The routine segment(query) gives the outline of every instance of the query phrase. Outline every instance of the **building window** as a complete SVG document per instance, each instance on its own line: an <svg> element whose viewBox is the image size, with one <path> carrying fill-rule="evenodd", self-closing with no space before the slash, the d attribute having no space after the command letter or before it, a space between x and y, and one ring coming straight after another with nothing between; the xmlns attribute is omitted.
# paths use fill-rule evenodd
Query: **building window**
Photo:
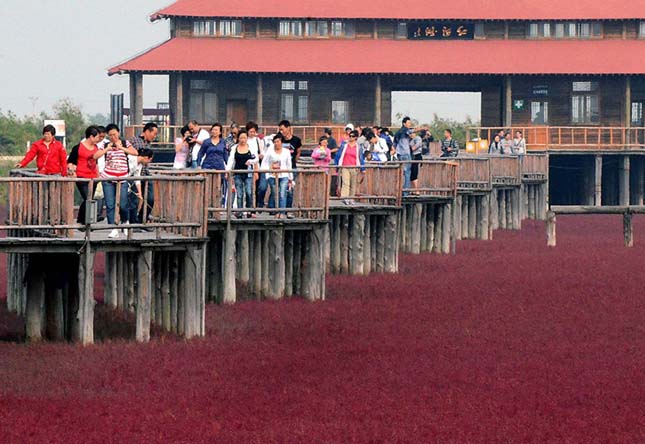
<svg viewBox="0 0 645 444"><path fill-rule="evenodd" d="M241 20L221 20L219 23L219 31L221 36L242 36L242 24Z"/></svg>
<svg viewBox="0 0 645 444"><path fill-rule="evenodd" d="M216 36L216 22L211 20L206 21L202 20L193 22L193 34L196 36Z"/></svg>
<svg viewBox="0 0 645 444"><path fill-rule="evenodd" d="M189 108L190 114L190 118L202 123L210 123L218 121L217 110L217 96L215 93L199 90L191 90L190 95L190 104Z"/></svg>
<svg viewBox="0 0 645 444"><path fill-rule="evenodd" d="M280 21L279 30L279 35L282 37L303 37L303 23L300 21Z"/></svg>
<svg viewBox="0 0 645 444"><path fill-rule="evenodd" d="M643 124L643 102L633 102L631 110L631 118L632 126L641 127Z"/></svg>
<svg viewBox="0 0 645 444"><path fill-rule="evenodd" d="M602 36L602 22L540 22L529 24L528 33L529 38L553 38L557 39L578 38L597 38Z"/></svg>
<svg viewBox="0 0 645 444"><path fill-rule="evenodd" d="M398 22L396 28L396 38L404 39L408 37L407 27L407 23L403 22Z"/></svg>
<svg viewBox="0 0 645 444"><path fill-rule="evenodd" d="M355 33L354 23L352 22L336 21L332 21L330 27L331 31L331 36L336 37L354 37Z"/></svg>
<svg viewBox="0 0 645 444"><path fill-rule="evenodd" d="M349 101L331 101L332 117L332 123L337 124L345 124L350 121L349 114Z"/></svg>
<svg viewBox="0 0 645 444"><path fill-rule="evenodd" d="M486 37L485 36L484 23L478 22L480 23L475 23L474 30L474 38L478 39L482 39Z"/></svg>
<svg viewBox="0 0 645 444"><path fill-rule="evenodd" d="M639 25L639 37L641 38L645 38L645 21L641 21Z"/></svg>
<svg viewBox="0 0 645 444"><path fill-rule="evenodd" d="M584 81L577 81L572 83L572 93L571 120L573 124L592 124L599 123L600 117L598 86L598 82Z"/></svg>
<svg viewBox="0 0 645 444"><path fill-rule="evenodd" d="M531 101L531 123L537 125L548 125L548 102L544 101Z"/></svg>
<svg viewBox="0 0 645 444"><path fill-rule="evenodd" d="M311 20L306 22L305 23L305 35L308 37L328 37L328 23L325 21L317 21Z"/></svg>
<svg viewBox="0 0 645 444"><path fill-rule="evenodd" d="M281 87L282 91L281 98L280 113L281 119L289 120L295 123L307 123L309 119L309 110L308 81L298 81L290 80L281 82Z"/></svg>

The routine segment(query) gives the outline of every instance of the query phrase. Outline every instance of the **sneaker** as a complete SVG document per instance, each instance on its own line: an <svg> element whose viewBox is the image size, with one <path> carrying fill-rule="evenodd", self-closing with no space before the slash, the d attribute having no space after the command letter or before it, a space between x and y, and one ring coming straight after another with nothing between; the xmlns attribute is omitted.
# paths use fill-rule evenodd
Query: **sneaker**
<svg viewBox="0 0 645 444"><path fill-rule="evenodd" d="M108 238L114 239L119 237L119 231L118 229L114 229L108 234Z"/></svg>

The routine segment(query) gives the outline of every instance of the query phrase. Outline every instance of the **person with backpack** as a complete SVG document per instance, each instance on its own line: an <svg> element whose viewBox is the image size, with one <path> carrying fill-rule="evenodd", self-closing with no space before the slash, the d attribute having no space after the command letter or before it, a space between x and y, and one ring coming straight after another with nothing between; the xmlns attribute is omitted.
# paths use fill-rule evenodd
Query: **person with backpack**
<svg viewBox="0 0 645 444"><path fill-rule="evenodd" d="M452 138L452 129L445 129L444 134L444 139L441 143L441 149L442 153L441 158L448 158L457 157L459 152L459 148L458 144L456 140Z"/></svg>

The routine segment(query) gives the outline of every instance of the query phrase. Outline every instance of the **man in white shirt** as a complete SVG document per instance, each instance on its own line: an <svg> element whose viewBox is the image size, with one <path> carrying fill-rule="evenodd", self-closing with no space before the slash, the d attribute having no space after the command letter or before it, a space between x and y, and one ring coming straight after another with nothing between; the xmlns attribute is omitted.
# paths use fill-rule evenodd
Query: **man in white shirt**
<svg viewBox="0 0 645 444"><path fill-rule="evenodd" d="M203 142L210 138L209 132L204 129L200 128L199 124L195 120L191 120L188 125L188 127L192 135L192 148L191 152L192 162L192 168L197 168L197 161L199 152L202 146Z"/></svg>

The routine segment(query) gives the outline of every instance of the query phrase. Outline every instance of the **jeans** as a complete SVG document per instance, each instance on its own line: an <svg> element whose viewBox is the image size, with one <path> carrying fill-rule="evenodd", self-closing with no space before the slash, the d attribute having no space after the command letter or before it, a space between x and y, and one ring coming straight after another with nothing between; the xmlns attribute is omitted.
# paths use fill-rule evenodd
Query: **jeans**
<svg viewBox="0 0 645 444"><path fill-rule="evenodd" d="M268 182L265 173L260 173L259 181L257 181L256 196L257 194L256 205L259 208L263 208L267 190L268 188Z"/></svg>
<svg viewBox="0 0 645 444"><path fill-rule="evenodd" d="M236 191L237 204L237 208L244 208L244 202L246 196L246 208L252 208L253 206L252 187L253 177L246 174L235 174L234 179Z"/></svg>
<svg viewBox="0 0 645 444"><path fill-rule="evenodd" d="M408 194L405 190L410 189L411 183L411 165L412 164L408 163L403 164L404 184L403 183L404 194ZM411 160L411 156L408 154L398 154L398 160L403 162L407 162Z"/></svg>
<svg viewBox="0 0 645 444"><path fill-rule="evenodd" d="M141 223L148 222L143 220L144 209L145 209L148 220L151 219L152 211L154 207L154 187L152 182L141 181L141 192L142 196L146 198L146 205L142 206L137 215L136 219L137 223ZM134 207L135 211L138 206L138 201ZM146 188L148 193L146 197Z"/></svg>
<svg viewBox="0 0 645 444"><path fill-rule="evenodd" d="M276 181L275 177L271 177L267 180L271 190L271 197L268 204L268 208L275 208L276 198L275 200L276 195L279 195L278 202L279 208L286 208L287 203L288 177L283 177L278 179L278 193L280 194L276 194Z"/></svg>
<svg viewBox="0 0 645 444"><path fill-rule="evenodd" d="M292 208L293 206L293 187L289 190L287 190L286 204L286 208ZM295 184L298 176L298 172L293 172L293 182L295 186Z"/></svg>
<svg viewBox="0 0 645 444"><path fill-rule="evenodd" d="M82 182L76 182L76 186L82 199L82 203L80 204L77 219L77 223L81 224L85 224L86 202L88 198L88 190L89 184Z"/></svg>
<svg viewBox="0 0 645 444"><path fill-rule="evenodd" d="M120 184L120 191L119 212L121 223L129 221L130 214L129 210L130 206L130 200L129 185L127 181L116 182L110 181L104 181L103 184L104 198L106 203L108 224L113 225L115 221L116 194L117 184ZM136 200L136 196L134 196L135 202Z"/></svg>

